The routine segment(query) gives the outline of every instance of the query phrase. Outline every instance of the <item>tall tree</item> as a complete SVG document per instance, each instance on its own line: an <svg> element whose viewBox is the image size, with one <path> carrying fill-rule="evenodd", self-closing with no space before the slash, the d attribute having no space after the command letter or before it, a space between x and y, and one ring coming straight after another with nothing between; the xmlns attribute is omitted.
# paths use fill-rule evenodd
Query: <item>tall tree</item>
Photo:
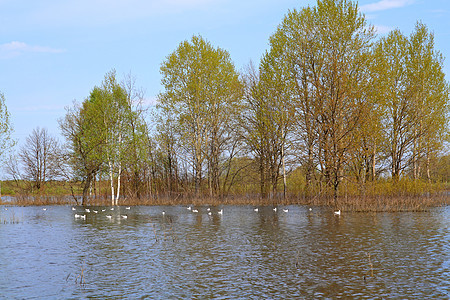
<svg viewBox="0 0 450 300"><path fill-rule="evenodd" d="M318 0L316 7L306 8L300 11L290 11L271 39L271 49L269 53L278 62L279 70L274 69L285 82L288 89L284 98L295 106L299 128L305 132L299 135L306 150L306 162L308 178L310 177L314 166L312 158L314 152L316 162L327 183L333 190L334 199L336 199L338 188L343 176L343 171L355 139L355 131L363 120L362 115L366 100L362 92L367 88L370 78L368 68L374 31L372 27L368 26L365 17L359 13L357 5L347 0ZM281 89L272 86L276 91Z"/></svg>
<svg viewBox="0 0 450 300"><path fill-rule="evenodd" d="M413 110L415 123L414 128L414 139L411 159L414 179L419 178L421 171L421 162L425 159L426 178L430 181L430 159L435 156L437 152L442 146L447 128L446 116L448 116L449 110L449 91L443 70L443 57L441 53L434 48L434 36L423 23L418 22L413 33L410 35L407 51L406 69L408 89L408 96L413 102Z"/></svg>
<svg viewBox="0 0 450 300"><path fill-rule="evenodd" d="M210 189L212 194L219 194L220 158L225 151L223 147L227 134L231 127L227 126L239 107L241 85L237 74L228 52L220 48L215 48L200 36L193 36L191 40L182 42L174 52L169 55L161 67L162 83L164 90L158 97L159 102L158 106L160 110L170 111L175 118L183 145L191 157L194 179L195 192L199 194L202 181L204 168L206 162Z"/></svg>
<svg viewBox="0 0 450 300"><path fill-rule="evenodd" d="M382 114L382 124L384 132L384 151L390 160L392 178L397 181L403 171L411 166L413 178L417 178L420 170L419 161L426 156L427 175L430 179L429 164L429 157L438 150L444 141L443 137L448 129L446 120L449 110L448 86L443 71L443 56L434 49L434 37L423 24L418 23L414 31L409 39L398 30L391 31L388 36L380 40L375 47L378 71L377 76L378 101Z"/></svg>

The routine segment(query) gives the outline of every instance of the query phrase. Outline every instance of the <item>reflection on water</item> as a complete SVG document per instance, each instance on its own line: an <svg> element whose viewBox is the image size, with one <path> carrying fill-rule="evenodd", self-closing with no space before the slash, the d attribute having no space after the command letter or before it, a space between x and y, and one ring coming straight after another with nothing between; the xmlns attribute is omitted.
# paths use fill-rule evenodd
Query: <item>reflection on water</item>
<svg viewBox="0 0 450 300"><path fill-rule="evenodd" d="M88 213L83 206L73 210L69 207L11 207L0 207L0 298L42 298L51 299L108 298L197 299L214 298L277 299L300 298L424 298L449 299L450 292L450 207L419 213L345 213L337 217L328 209L291 206L288 213L262 206L257 213L250 206L223 206L223 215L218 214L219 208L212 207L210 216L206 207L198 207L198 214L181 207L117 207L113 210L108 207L90 207ZM80 286L82 278L86 284Z"/></svg>

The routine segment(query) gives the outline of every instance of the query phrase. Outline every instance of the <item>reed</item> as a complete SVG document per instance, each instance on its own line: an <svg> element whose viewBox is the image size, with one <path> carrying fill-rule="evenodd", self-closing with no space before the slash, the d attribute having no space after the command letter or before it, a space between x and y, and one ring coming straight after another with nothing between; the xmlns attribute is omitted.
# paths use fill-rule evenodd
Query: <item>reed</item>
<svg viewBox="0 0 450 300"><path fill-rule="evenodd" d="M361 195L340 195L337 200L325 194L320 194L309 196L288 194L285 198L280 195L274 195L270 198L261 198L257 194L237 195L232 195L225 197L213 197L201 195L197 196L193 194L172 193L156 195L151 197L139 198L125 198L119 200L119 205L133 206L140 205L145 205L149 206L156 205L184 206L191 205L200 206L241 205L264 206L291 205L328 206L344 211L365 212L377 212L388 211L392 212L411 211L424 211L432 207L444 206L450 204L450 192L446 191L436 191L416 194L412 192L404 192L381 194L368 193ZM17 205L71 205L76 204L74 199L70 196L46 196L16 195L14 199L8 204ZM111 205L111 199L103 197L89 199L84 205L107 206Z"/></svg>
<svg viewBox="0 0 450 300"><path fill-rule="evenodd" d="M80 286L85 287L86 283L84 273L84 262L81 266L81 270L80 274L76 276L75 280L75 284L78 284L78 280L79 278L79 282Z"/></svg>
<svg viewBox="0 0 450 300"><path fill-rule="evenodd" d="M22 222L23 216L22 219L17 216L16 215L14 211L15 210L11 210L8 215L9 216L0 216L0 223L3 224L18 224Z"/></svg>
<svg viewBox="0 0 450 300"><path fill-rule="evenodd" d="M419 196L377 196L355 197L343 197L338 199L337 205L342 211L365 212L401 212L410 211L417 212L426 211L433 207L445 206L450 204L450 199L449 195L441 194L431 196L427 195Z"/></svg>

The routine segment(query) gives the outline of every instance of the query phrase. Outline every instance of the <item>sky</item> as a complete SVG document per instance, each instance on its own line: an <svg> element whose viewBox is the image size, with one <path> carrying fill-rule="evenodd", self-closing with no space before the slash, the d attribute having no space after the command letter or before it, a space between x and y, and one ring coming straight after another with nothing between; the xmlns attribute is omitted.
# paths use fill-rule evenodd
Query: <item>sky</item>
<svg viewBox="0 0 450 300"><path fill-rule="evenodd" d="M67 108L73 105L73 101L81 102L87 97L94 86L100 85L107 71L115 69L120 80L130 73L135 77L137 86L145 90L145 104L154 105L161 88L160 66L167 56L175 50L182 41L189 40L194 35L200 35L213 45L229 52L237 70L242 70L252 61L256 65L268 47L268 41L288 10L316 4L315 0L89 0L0 0L0 91L4 94L14 129L13 137L21 146L34 128L46 128L51 135L62 140L57 120L63 118ZM417 21L422 21L435 34L435 48L446 57L444 72L450 75L450 0L359 0L358 5L370 24L374 25L380 36L386 35L390 30L398 28L406 35L410 35Z"/></svg>

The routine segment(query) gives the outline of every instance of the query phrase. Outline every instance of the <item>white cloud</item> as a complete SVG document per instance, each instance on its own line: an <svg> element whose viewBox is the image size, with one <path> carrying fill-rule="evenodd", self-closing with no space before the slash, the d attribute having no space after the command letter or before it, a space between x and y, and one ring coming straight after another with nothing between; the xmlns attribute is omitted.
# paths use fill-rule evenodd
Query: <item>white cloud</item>
<svg viewBox="0 0 450 300"><path fill-rule="evenodd" d="M377 2L364 5L363 4L360 8L361 11L366 13L368 12L372 12L386 10L395 8L399 8L407 6L413 3L415 1L411 0L382 0Z"/></svg>
<svg viewBox="0 0 450 300"><path fill-rule="evenodd" d="M61 49L57 49L49 47L34 45L30 45L23 42L13 41L8 43L0 44L0 58L10 58L18 56L25 53L60 53L64 51Z"/></svg>

